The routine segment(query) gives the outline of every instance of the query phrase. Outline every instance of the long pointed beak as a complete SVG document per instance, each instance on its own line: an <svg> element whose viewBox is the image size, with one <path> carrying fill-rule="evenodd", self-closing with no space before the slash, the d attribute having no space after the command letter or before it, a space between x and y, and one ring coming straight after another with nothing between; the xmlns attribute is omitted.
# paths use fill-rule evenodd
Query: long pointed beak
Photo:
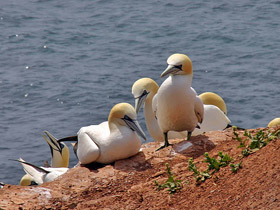
<svg viewBox="0 0 280 210"><path fill-rule="evenodd" d="M145 101L145 100L147 96L147 94L145 95L143 95L139 97L135 98L135 108L137 115L141 107Z"/></svg>
<svg viewBox="0 0 280 210"><path fill-rule="evenodd" d="M127 125L140 136L146 141L146 137L144 132L140 126L137 120L131 120L133 121L127 120L124 119Z"/></svg>
<svg viewBox="0 0 280 210"><path fill-rule="evenodd" d="M179 71L180 71L182 70L177 67L173 65L168 65L168 67L164 70L160 76L161 78L167 75L178 72Z"/></svg>
<svg viewBox="0 0 280 210"><path fill-rule="evenodd" d="M52 150L55 150L60 152L60 153L62 152L62 148L59 142L58 143L58 139L57 139L51 134L47 131L44 131L44 133L49 137L47 138L44 134L43 136L46 141L49 145Z"/></svg>

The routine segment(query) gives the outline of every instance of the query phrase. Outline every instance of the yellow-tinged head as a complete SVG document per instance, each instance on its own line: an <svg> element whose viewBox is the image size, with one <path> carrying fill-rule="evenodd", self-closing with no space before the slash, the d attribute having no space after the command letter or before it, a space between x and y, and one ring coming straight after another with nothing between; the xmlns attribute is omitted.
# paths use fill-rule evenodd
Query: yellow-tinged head
<svg viewBox="0 0 280 210"><path fill-rule="evenodd" d="M140 97L143 93L144 89L145 90L149 93L151 93L156 94L159 88L158 84L152 79L150 78L141 78L134 83L132 87L132 93L134 96L135 97Z"/></svg>
<svg viewBox="0 0 280 210"><path fill-rule="evenodd" d="M273 127L280 126L280 118L277 118L273 119L273 120L269 122L267 127L272 128Z"/></svg>
<svg viewBox="0 0 280 210"><path fill-rule="evenodd" d="M226 114L227 114L227 108L225 103L223 99L218 94L211 92L206 92L199 95L199 96L203 103L203 104L210 105L214 105L216 106L222 111Z"/></svg>
<svg viewBox="0 0 280 210"><path fill-rule="evenodd" d="M112 125L114 124L118 126L118 125L122 126L126 126L130 128L130 129L134 131L140 136L146 140L146 137L144 133L137 120L137 115L135 109L130 104L126 103L118 103L120 104L116 104L111 110L108 119L110 130L113 129Z"/></svg>
<svg viewBox="0 0 280 210"><path fill-rule="evenodd" d="M161 75L161 77L163 77L170 74L187 75L192 75L193 72L192 67L192 62L190 58L186 55L182 54L172 54L167 60L168 67L167 67Z"/></svg>
<svg viewBox="0 0 280 210"><path fill-rule="evenodd" d="M35 181L33 179L30 175L26 174L21 178L20 183L20 185L23 186L27 186L36 185Z"/></svg>
<svg viewBox="0 0 280 210"><path fill-rule="evenodd" d="M138 113L142 105L146 100L151 101L157 92L159 88L158 84L153 80L149 78L141 78L134 83L132 87L132 93L134 97L135 101L135 109L137 113Z"/></svg>

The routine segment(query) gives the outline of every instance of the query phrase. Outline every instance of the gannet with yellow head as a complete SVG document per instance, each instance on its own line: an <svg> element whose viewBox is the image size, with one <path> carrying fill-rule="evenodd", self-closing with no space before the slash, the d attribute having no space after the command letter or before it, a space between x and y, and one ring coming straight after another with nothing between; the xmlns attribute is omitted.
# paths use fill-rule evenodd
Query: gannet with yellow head
<svg viewBox="0 0 280 210"><path fill-rule="evenodd" d="M273 127L280 126L280 118L276 118L272 120L268 123L267 127L272 128Z"/></svg>
<svg viewBox="0 0 280 210"><path fill-rule="evenodd" d="M102 163L104 164L111 163L115 161L120 159L124 159L134 155L138 153L141 146L141 140L139 136L146 140L146 137L137 120L137 115L135 110L130 104L126 103L119 103L112 108L108 117L108 121L102 123L98 125L93 125L81 128L78 133L77 138L76 150L76 154L81 164L88 164L94 162ZM58 141L63 141L74 140L75 138L69 136L70 140L66 137Z"/></svg>
<svg viewBox="0 0 280 210"><path fill-rule="evenodd" d="M48 144L50 148L51 152L52 159L51 160L51 167L55 168L62 167L68 168L69 164L69 149L66 144L65 144L62 142L60 142L53 136L47 131L44 131L44 133L49 137L47 138L44 134L43 136L45 140ZM28 174L26 174L21 178L20 183L20 185L23 186L35 185L36 183L34 179Z"/></svg>
<svg viewBox="0 0 280 210"><path fill-rule="evenodd" d="M36 166L36 165L29 163L25 161L21 158L15 161L17 161L21 163L25 172L26 172L28 176L32 178L31 182L33 181L37 184L39 185L44 183L53 181L55 179L68 171L68 168L54 168L48 167L50 168ZM24 185L28 185L27 179L21 181L22 183L20 184Z"/></svg>
<svg viewBox="0 0 280 210"><path fill-rule="evenodd" d="M139 110L144 103L144 113L146 124L146 126L150 135L154 140L158 142L162 142L164 141L164 137L163 133L159 127L155 113L152 108L152 101L154 96L157 92L159 88L158 84L152 79L150 78L141 78L134 83L132 87L132 93L134 97L135 101L135 109L138 115ZM178 132L170 131L168 134L168 139L183 138L187 137L188 133L186 132Z"/></svg>
<svg viewBox="0 0 280 210"><path fill-rule="evenodd" d="M193 74L192 67L192 63L188 56L181 54L173 54L168 58L167 62L168 66L165 70L161 75L161 77L169 75L169 76L162 84L158 90L157 94L153 97L153 109L156 113L157 120L160 127L164 135L165 145L159 149L169 146L168 137L168 131L177 131L179 132L184 131L188 131L188 139L190 138L191 134L197 125L203 121L204 111L203 104L201 100L197 95L195 91L191 86Z"/></svg>
<svg viewBox="0 0 280 210"><path fill-rule="evenodd" d="M204 117L203 121L200 125L200 129L196 128L193 132L192 135L199 135L205 132L210 131L219 130L223 130L229 126L231 122L227 116L226 117L227 110L226 105L223 99L218 94L211 92L206 92L199 95L199 96L202 101L204 105Z"/></svg>

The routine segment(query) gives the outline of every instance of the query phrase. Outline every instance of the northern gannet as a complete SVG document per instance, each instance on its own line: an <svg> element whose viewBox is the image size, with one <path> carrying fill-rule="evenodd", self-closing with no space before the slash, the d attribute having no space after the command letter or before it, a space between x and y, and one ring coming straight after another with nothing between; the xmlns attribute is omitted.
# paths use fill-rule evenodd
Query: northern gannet
<svg viewBox="0 0 280 210"><path fill-rule="evenodd" d="M25 172L39 185L44 183L46 182L50 182L57 178L59 176L67 172L68 170L68 168L54 168L48 167L50 168L43 167L39 167L25 161L21 158L15 161L17 161L21 163L23 167Z"/></svg>
<svg viewBox="0 0 280 210"><path fill-rule="evenodd" d="M126 103L119 103L114 106L111 110L109 115L108 120L98 125L94 125L83 127L78 131L78 135L76 137L77 142L76 147L76 154L81 164L88 164L94 162L102 163L104 164L111 163L115 161L120 159L124 159L134 155L138 153L141 146L141 141L139 136L146 140L146 137L137 120L137 115L135 110L130 104ZM60 141L71 141L75 140L75 137L68 137L58 140Z"/></svg>
<svg viewBox="0 0 280 210"><path fill-rule="evenodd" d="M268 123L267 127L272 128L273 127L280 126L280 118L276 118L274 119Z"/></svg>
<svg viewBox="0 0 280 210"><path fill-rule="evenodd" d="M60 142L53 136L47 131L44 131L44 133L50 138L47 138L44 134L43 136L45 140L48 144L50 148L51 152L52 159L51 160L51 167L54 168L63 167L68 168L69 164L69 150L67 146L67 145L62 142ZM21 186L26 186L35 185L36 183L34 179L28 174L26 174L21 178L20 183Z"/></svg>
<svg viewBox="0 0 280 210"><path fill-rule="evenodd" d="M152 108L152 101L154 96L157 92L159 88L158 84L152 79L150 78L141 78L134 83L132 87L132 95L134 96L135 102L135 109L138 115L139 110L144 103L144 113L146 124L146 126L150 135L155 141L160 142L164 141L164 137L163 133L159 127L155 113ZM168 134L168 139L183 138L187 137L188 133L186 132L178 132L170 131Z"/></svg>
<svg viewBox="0 0 280 210"><path fill-rule="evenodd" d="M169 146L168 137L168 131L177 131L179 132L184 131L188 132L188 139L189 139L193 131L198 125L198 123L202 123L204 114L204 110L202 101L197 95L195 91L191 86L193 74L192 67L192 63L188 56L181 54L173 54L168 58L167 62L168 66L165 70L161 75L161 77L169 75L169 76L162 84L158 90L157 94L153 97L153 109L156 113L157 120L160 127L164 135L165 144L161 147L159 149Z"/></svg>
<svg viewBox="0 0 280 210"><path fill-rule="evenodd" d="M157 118L156 120L155 114L152 109L152 101L154 96L157 92L159 87L157 83L153 80L149 78L141 78L134 83L132 87L132 93L135 99L135 106L136 112L139 112L141 106L144 104L144 112L146 124L148 131L152 138L156 141L164 141L164 137L162 132L158 125ZM218 130L222 130L228 127L230 123L230 121L226 115L227 111L226 105L224 101L218 94L210 92L206 92L199 95L203 103L204 109L204 117L203 122L198 126L201 128L196 128L192 133L192 137L203 133L207 131ZM178 132L170 131L168 134L168 139L183 138L187 137L188 132Z"/></svg>
<svg viewBox="0 0 280 210"><path fill-rule="evenodd" d="M197 127L193 132L192 135L196 136L208 131L221 130L223 130L229 126L231 122L227 116L226 117L227 110L226 105L224 101L220 96L215 93L210 92L206 92L199 95L199 96L203 102L204 106L204 117L203 122L198 126L200 126L199 130Z"/></svg>

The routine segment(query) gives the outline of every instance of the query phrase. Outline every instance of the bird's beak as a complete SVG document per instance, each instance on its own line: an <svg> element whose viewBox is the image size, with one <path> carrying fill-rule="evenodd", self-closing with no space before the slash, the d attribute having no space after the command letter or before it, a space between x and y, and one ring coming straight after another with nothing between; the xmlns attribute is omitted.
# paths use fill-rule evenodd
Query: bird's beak
<svg viewBox="0 0 280 210"><path fill-rule="evenodd" d="M135 99L135 108L137 115L141 107L145 101L146 98L148 94L145 94L140 96L136 98Z"/></svg>
<svg viewBox="0 0 280 210"><path fill-rule="evenodd" d="M126 119L123 119L128 126L128 127L134 131L146 141L146 137L144 132L140 126L137 120L133 120L129 119L130 120Z"/></svg>
<svg viewBox="0 0 280 210"><path fill-rule="evenodd" d="M167 75L177 73L175 72L181 71L181 69L173 65L168 65L168 67L164 70L160 76L161 78Z"/></svg>
<svg viewBox="0 0 280 210"><path fill-rule="evenodd" d="M49 137L47 138L44 134L43 136L46 141L49 145L52 151L53 154L53 150L60 151L58 152L62 153L62 148L59 142L58 143L58 139L57 139L51 134L47 131L44 131L44 133Z"/></svg>

